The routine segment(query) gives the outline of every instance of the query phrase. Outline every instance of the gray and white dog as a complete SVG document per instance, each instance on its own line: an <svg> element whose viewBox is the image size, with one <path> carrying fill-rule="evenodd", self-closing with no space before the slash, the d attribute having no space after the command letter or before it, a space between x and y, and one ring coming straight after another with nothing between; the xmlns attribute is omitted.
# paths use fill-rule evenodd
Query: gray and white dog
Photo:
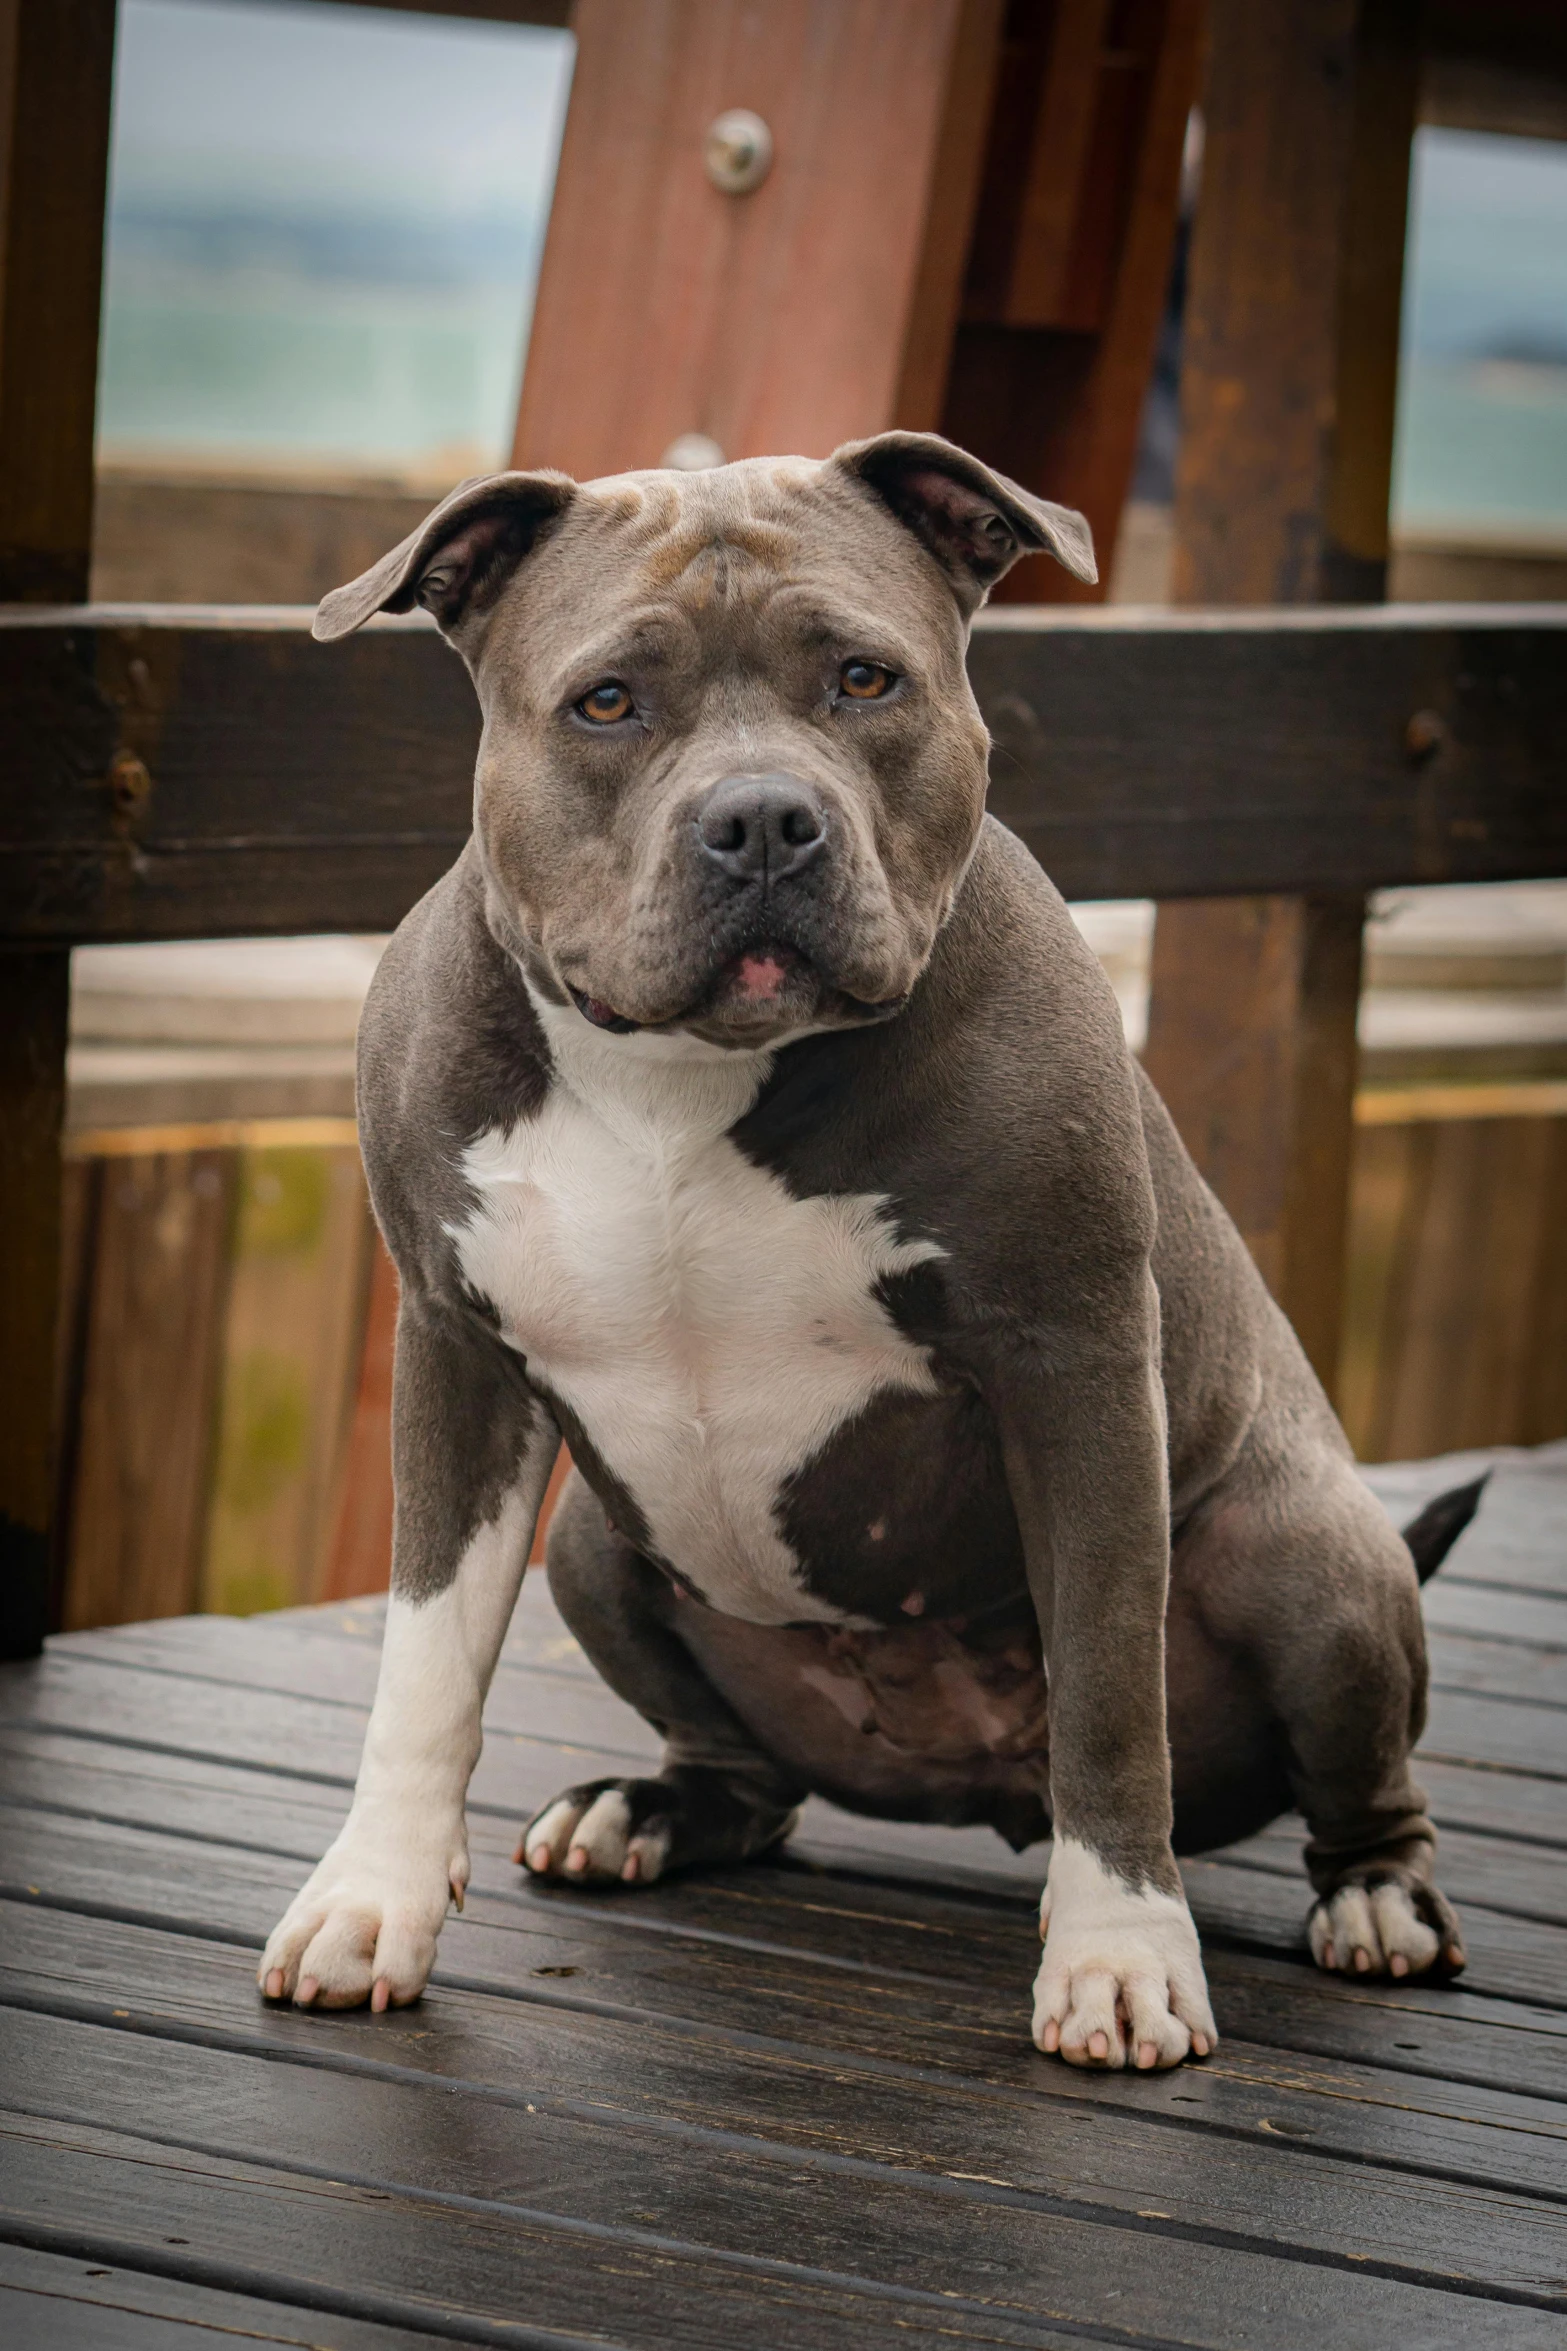
<svg viewBox="0 0 1567 2351"><path fill-rule="evenodd" d="M1400 1539L1369 1494L1299 1346L1125 1045L1114 996L1047 877L985 809L988 740L964 672L969 617L1019 554L1044 549L1091 581L1088 529L935 437L892 432L835 454L598 480L515 472L464 485L381 564L322 603L315 633L335 639L379 612L427 608L469 664L484 713L472 842L400 928L380 967L361 1026L359 1115L374 1204L401 1276L394 1409L396 1546L380 1680L348 1823L265 1947L262 1991L319 2007L413 2001L469 1871L463 1808L486 1696L560 1438L576 1465L549 1532L551 1590L588 1658L666 1740L660 1773L568 1788L526 1828L518 1858L540 1878L636 1884L775 1847L808 1790L881 1817L992 1825L1018 1847L1052 1834L1034 2038L1077 2064L1166 2066L1216 2045L1203 1965L1173 1854L1231 1841L1297 1804L1310 1824L1311 1947L1322 1966L1406 1975L1463 1964L1457 1920L1432 1880L1433 1831L1408 1767L1427 1688L1416 1570L1435 1566L1474 1498L1449 1498Z"/></svg>

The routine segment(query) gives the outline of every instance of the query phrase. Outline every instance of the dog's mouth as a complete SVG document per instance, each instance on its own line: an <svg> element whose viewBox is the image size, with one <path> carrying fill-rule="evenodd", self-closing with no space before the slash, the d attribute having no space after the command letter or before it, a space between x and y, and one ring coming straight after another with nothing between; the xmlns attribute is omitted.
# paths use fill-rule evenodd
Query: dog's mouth
<svg viewBox="0 0 1567 2351"><path fill-rule="evenodd" d="M615 1005L567 983L575 1007L591 1025L609 1034L628 1035L651 1027L660 1031L690 1027L700 1034L743 1042L803 1026L886 1019L902 1009L906 996L887 1004L862 1001L833 986L804 952L788 942L769 941L745 947L722 963L700 998L677 1014L647 1023L623 1014Z"/></svg>

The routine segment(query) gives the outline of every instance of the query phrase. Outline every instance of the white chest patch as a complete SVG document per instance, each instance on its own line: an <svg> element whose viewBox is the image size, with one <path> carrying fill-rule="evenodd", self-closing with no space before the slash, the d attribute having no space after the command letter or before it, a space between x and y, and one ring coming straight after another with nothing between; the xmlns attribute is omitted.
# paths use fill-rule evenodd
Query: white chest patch
<svg viewBox="0 0 1567 2351"><path fill-rule="evenodd" d="M807 1594L774 1512L783 1481L882 1391L937 1392L927 1352L904 1337L873 1292L878 1279L944 1254L932 1241L899 1242L878 1194L794 1198L779 1178L751 1164L727 1137L763 1084L771 1057L723 1054L689 1039L601 1036L575 1014L540 1005L556 1060L556 1079L537 1117L483 1135L463 1154L463 1171L478 1200L470 1219L451 1229L465 1277L498 1311L505 1340L576 1417L606 1467L636 1501L656 1549L720 1610L759 1624L839 1620L841 1612Z"/></svg>

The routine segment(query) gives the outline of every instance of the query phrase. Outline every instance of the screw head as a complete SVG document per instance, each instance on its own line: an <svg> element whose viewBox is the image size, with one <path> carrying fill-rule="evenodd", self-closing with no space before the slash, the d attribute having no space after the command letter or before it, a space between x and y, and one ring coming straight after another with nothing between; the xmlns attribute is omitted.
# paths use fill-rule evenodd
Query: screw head
<svg viewBox="0 0 1567 2351"><path fill-rule="evenodd" d="M1413 762L1424 763L1434 757L1449 741L1450 731L1446 722L1438 712L1423 708L1412 715L1405 728L1405 745L1408 756Z"/></svg>
<svg viewBox="0 0 1567 2351"><path fill-rule="evenodd" d="M151 796L152 780L144 762L130 750L120 749L111 762L106 779L114 812L121 817L134 817L145 808Z"/></svg>
<svg viewBox="0 0 1567 2351"><path fill-rule="evenodd" d="M769 176L775 149L770 128L761 117L747 109L731 109L719 115L710 126L703 141L703 165L712 184L722 193L738 196L752 192Z"/></svg>

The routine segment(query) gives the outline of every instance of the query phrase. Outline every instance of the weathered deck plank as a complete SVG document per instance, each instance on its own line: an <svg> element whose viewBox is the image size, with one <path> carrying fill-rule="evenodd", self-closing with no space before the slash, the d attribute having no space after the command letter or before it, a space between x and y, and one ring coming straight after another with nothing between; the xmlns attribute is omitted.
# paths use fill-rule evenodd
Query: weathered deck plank
<svg viewBox="0 0 1567 2351"><path fill-rule="evenodd" d="M474 1885L425 2003L385 2019L268 2012L253 1996L255 1953L276 1911L342 1816L376 1672L375 1603L239 1623L203 1618L70 1639L0 1683L0 2322L9 2341L122 2351L230 2334L371 2351L436 2340L677 2346L1111 2342L1254 2346L1567 2345L1567 1651L1559 1640L1567 1481L1559 1448L1509 1464L1432 1597L1434 1696L1427 1775L1473 1960L1455 1988L1327 1980L1299 1956L1306 1897L1296 1822L1188 1866L1224 2039L1211 2064L1162 2077L1086 2077L1037 2058L1025 2031L1042 1851L1016 1858L985 1834L870 1823L813 1804L788 1856L630 1895L538 1889L509 1862L518 1821L561 1782L653 1753L647 1730L598 1685L531 1578L498 1675L473 1817ZM1382 1474L1399 1517L1441 1471Z"/></svg>

